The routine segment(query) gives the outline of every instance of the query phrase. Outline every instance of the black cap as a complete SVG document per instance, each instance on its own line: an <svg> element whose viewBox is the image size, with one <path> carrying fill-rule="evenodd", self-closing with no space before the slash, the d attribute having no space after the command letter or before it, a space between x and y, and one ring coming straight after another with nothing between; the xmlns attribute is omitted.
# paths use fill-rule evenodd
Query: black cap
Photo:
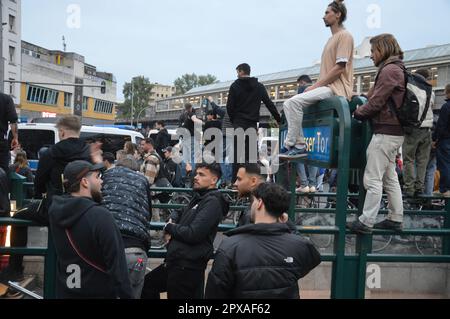
<svg viewBox="0 0 450 319"><path fill-rule="evenodd" d="M68 189L73 186L80 182L82 178L86 176L90 172L100 171L104 168L104 164L98 164L94 165L86 161L76 161L69 163L66 167L64 171L64 185L66 189Z"/></svg>
<svg viewBox="0 0 450 319"><path fill-rule="evenodd" d="M162 150L163 153L168 152L172 152L173 148L170 146L167 147Z"/></svg>

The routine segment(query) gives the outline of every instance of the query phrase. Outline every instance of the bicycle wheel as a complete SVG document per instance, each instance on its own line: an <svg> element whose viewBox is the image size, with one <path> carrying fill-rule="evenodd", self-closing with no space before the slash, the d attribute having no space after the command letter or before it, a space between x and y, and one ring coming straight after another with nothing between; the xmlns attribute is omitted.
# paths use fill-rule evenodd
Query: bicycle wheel
<svg viewBox="0 0 450 319"><path fill-rule="evenodd" d="M415 246L418 252L422 255L437 255L441 254L442 250L442 238L433 236L415 236L414 239ZM427 218L422 221L424 229L441 229L441 221L431 218Z"/></svg>
<svg viewBox="0 0 450 319"><path fill-rule="evenodd" d="M177 193L172 196L173 197L169 200L168 204L184 205L187 206L190 202L192 197L185 193ZM166 217L169 218L172 214L173 213L181 210L183 209L167 209L168 216Z"/></svg>

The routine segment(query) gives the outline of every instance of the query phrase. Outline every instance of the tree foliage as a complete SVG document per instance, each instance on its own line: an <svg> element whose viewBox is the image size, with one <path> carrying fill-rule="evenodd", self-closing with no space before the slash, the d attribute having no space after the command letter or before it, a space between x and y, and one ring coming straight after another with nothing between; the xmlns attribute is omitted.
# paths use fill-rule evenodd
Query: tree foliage
<svg viewBox="0 0 450 319"><path fill-rule="evenodd" d="M132 112L133 114L133 122L137 122L141 118L145 117L145 111L149 106L151 96L151 92L154 86L149 79L143 76L133 77L132 81L124 83L123 93L125 100L122 104L118 106L120 112L123 119L132 119ZM132 110L132 103L133 105L133 113ZM133 97L133 103L131 102Z"/></svg>
<svg viewBox="0 0 450 319"><path fill-rule="evenodd" d="M185 74L178 78L174 81L174 85L176 88L176 95L181 95L186 93L193 88L207 85L219 82L218 81L216 76L210 74L197 76L194 72L193 74Z"/></svg>

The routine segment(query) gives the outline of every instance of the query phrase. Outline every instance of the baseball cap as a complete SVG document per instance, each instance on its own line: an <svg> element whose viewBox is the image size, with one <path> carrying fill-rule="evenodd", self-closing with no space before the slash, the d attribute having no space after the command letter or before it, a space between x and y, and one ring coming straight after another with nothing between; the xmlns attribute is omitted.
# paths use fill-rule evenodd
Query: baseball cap
<svg viewBox="0 0 450 319"><path fill-rule="evenodd" d="M104 169L104 164L98 164L94 165L86 161L76 161L69 163L66 167L64 171L64 185L66 189L70 188L80 182L88 173L98 171Z"/></svg>

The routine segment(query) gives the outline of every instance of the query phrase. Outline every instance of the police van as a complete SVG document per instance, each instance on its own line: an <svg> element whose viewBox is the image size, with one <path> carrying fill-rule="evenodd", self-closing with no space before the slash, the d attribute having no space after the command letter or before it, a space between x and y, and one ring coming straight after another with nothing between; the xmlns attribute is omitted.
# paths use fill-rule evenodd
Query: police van
<svg viewBox="0 0 450 319"><path fill-rule="evenodd" d="M36 169L38 157L38 152L44 147L49 147L59 142L58 130L54 124L34 123L18 124L19 138L19 143L21 144L22 148L27 154L31 169ZM103 152L109 152L114 154L118 151L124 148L124 144L129 141L138 145L144 138L143 134L133 131L107 127L82 126L80 137L88 143L101 142Z"/></svg>

